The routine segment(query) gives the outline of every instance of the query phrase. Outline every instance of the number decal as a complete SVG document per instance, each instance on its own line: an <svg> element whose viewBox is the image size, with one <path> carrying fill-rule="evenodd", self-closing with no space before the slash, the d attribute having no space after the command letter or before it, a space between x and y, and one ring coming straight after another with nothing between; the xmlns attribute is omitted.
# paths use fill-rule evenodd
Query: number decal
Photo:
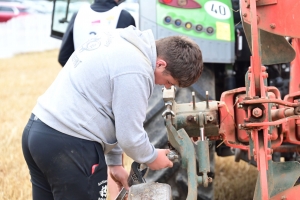
<svg viewBox="0 0 300 200"><path fill-rule="evenodd" d="M204 7L207 13L211 15L213 17L219 19L227 19L231 17L231 12L228 6L225 4L221 2L217 1L207 1Z"/></svg>

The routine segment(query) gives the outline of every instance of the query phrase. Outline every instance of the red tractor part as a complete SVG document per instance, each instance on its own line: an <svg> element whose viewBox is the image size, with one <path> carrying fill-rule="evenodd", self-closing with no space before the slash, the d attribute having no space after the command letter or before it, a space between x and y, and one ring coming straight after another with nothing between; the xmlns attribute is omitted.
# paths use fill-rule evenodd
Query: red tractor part
<svg viewBox="0 0 300 200"><path fill-rule="evenodd" d="M299 59L299 47L300 28L299 24L300 14L300 2L296 0L284 1L286 0L241 0L240 3L244 28L252 54L251 59L251 64L245 78L246 82L246 87L227 91L222 94L219 106L220 118L220 134L223 140L226 145L235 148L248 151L249 159L252 155L256 162L259 173L255 190L254 199L259 199L263 200L272 199L295 199L299 198L300 190L299 186L294 186L300 175L300 163L295 161L283 162L272 162L272 153L276 151L283 152L299 152L300 138L300 80L297 76L300 74ZM266 80L268 76L266 69L263 65L282 63L292 61L291 73L290 94L286 95L283 101L281 100L280 93L276 88L266 86ZM293 37L292 47L283 36Z"/></svg>

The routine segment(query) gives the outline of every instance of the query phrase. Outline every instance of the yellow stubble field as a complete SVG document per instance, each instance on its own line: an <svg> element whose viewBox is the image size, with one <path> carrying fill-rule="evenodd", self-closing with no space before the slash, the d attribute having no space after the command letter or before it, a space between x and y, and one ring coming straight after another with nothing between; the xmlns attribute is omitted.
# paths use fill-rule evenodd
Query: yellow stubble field
<svg viewBox="0 0 300 200"><path fill-rule="evenodd" d="M27 166L24 161L21 146L21 138L23 129L26 124L32 109L35 104L37 99L51 83L59 72L61 68L57 60L58 50L52 50L50 51L22 54L6 59L0 59L0 154L0 200L27 200L31 199L31 186L29 174ZM234 157L221 158L216 156L216 171L214 183L214 195L216 200L234 200L238 199L245 200L252 199L254 190L257 173L257 169L242 161L238 163L234 162ZM127 171L129 170L131 159L126 158L125 162Z"/></svg>

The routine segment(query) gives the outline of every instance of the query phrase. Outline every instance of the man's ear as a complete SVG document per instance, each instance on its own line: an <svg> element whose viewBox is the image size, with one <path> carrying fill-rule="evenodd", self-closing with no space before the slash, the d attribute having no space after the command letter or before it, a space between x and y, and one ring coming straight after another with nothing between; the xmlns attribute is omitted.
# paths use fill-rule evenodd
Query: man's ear
<svg viewBox="0 0 300 200"><path fill-rule="evenodd" d="M157 57L156 66L158 68L166 68L167 66L167 64L165 60L158 58Z"/></svg>

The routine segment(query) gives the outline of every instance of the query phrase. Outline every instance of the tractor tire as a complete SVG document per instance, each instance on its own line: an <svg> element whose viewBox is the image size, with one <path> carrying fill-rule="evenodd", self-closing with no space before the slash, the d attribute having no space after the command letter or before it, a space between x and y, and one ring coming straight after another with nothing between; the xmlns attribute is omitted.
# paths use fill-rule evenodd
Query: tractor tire
<svg viewBox="0 0 300 200"><path fill-rule="evenodd" d="M162 86L156 86L152 96L149 101L147 115L144 125L145 129L147 132L150 140L156 148L168 148L168 144L167 133L162 114L165 109L164 102L162 98ZM146 182L155 182L166 183L171 186L173 200L186 200L188 188L187 183L187 175L186 169L183 169L178 162L175 162L173 167L167 169L156 171L149 171L146 177ZM191 86L187 88L176 88L176 94L175 101L178 103L188 103L192 101L192 93L194 90L196 97L196 102L203 101L206 99L206 91L210 92L209 93L210 99L215 99L215 83L214 74L211 69L204 68L204 69L200 78L196 83ZM201 185L198 186L198 200L209 200L213 199L213 185L211 182L208 187L204 187ZM215 146L214 142L210 142L209 146L210 156L210 172L207 176L214 178L214 168L215 164L214 158L215 150Z"/></svg>

